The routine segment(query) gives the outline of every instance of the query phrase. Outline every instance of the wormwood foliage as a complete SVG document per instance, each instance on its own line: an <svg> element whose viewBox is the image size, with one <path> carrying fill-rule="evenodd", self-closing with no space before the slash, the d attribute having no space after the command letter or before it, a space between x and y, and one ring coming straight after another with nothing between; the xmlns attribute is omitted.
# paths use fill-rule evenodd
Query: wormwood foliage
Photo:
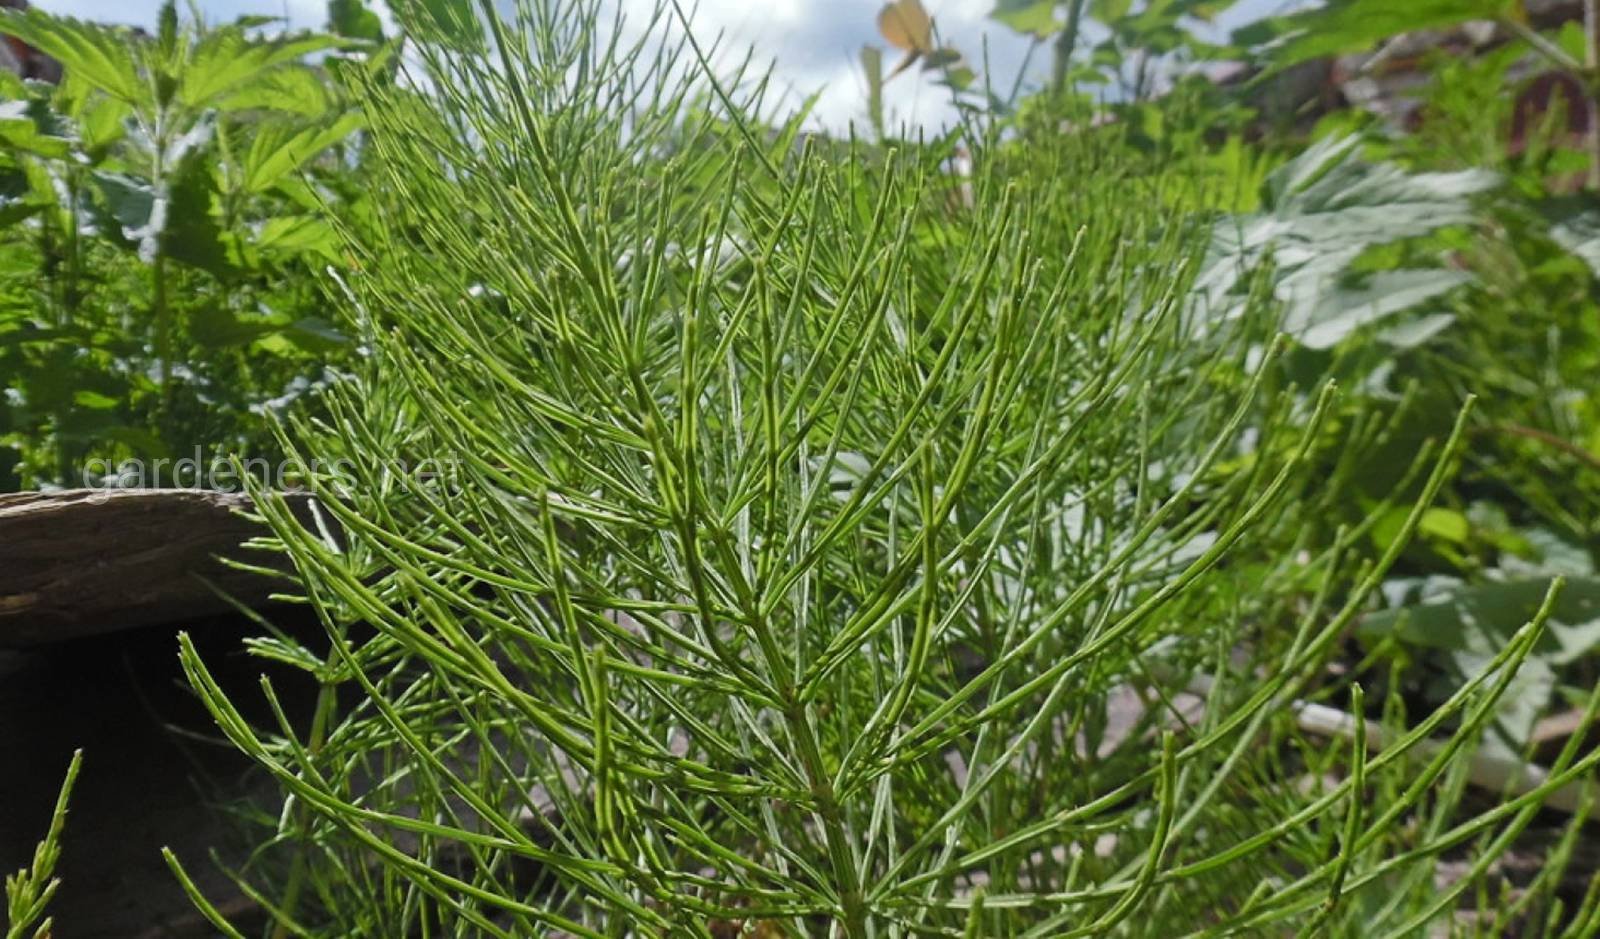
<svg viewBox="0 0 1600 939"><path fill-rule="evenodd" d="M277 636L252 648L313 675L324 689L308 728L289 718L267 681L278 726L252 727L185 642L185 669L227 736L279 779L289 796L258 861L239 876L287 935L808 936L1222 934L1435 920L1469 884L1436 892L1429 860L1444 849L1515 835L1548 790L1585 773L1600 756L1557 763L1547 787L1461 822L1461 767L1550 605L1450 701L1383 747L1301 740L1289 715L1423 513L1417 505L1388 556L1345 564L1362 532L1339 533L1321 553L1296 551L1295 532L1334 478L1306 479L1307 451L1328 444L1327 393L1281 388L1265 312L1242 314L1197 345L1183 317L1205 234L1163 216L1160 175L1129 164L1107 137L974 138L971 199L952 200L947 141L881 146L801 135L799 119L774 127L761 76L712 80L717 53L680 37L671 24L608 24L589 6L526 3L504 20L486 2L470 38L461 15L411 63L422 74L370 90L371 143L391 201L344 294L369 354L362 377L333 391L328 421L294 429L319 511L308 521L265 492L261 504L330 638L327 652ZM1430 496L1445 478L1454 441L1417 459ZM1200 669L1213 675L1203 702L1183 690ZM1354 449L1385 431L1364 424L1348 431Z"/></svg>

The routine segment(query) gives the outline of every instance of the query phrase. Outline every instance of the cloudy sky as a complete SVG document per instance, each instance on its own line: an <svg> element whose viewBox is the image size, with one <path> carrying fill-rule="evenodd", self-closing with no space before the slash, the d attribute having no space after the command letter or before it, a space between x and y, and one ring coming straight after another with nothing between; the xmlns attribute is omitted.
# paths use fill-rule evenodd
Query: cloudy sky
<svg viewBox="0 0 1600 939"><path fill-rule="evenodd" d="M700 0L695 21L697 34L708 38L722 31L731 45L754 47L760 59L774 61L776 78L793 93L794 100L821 90L816 120L834 129L863 118L865 96L856 55L864 43L882 44L874 23L881 0ZM1027 53L1028 41L986 19L996 0L923 0L942 34L980 67L986 41L995 88L1008 89ZM915 70L898 77L886 90L885 102L892 121L936 126L949 118L947 93ZM319 27L325 20L326 0L196 0L205 17L224 22L245 13L283 16L295 27ZM50 12L103 21L152 26L161 0L33 0L34 4ZM1226 29L1284 6L1291 0L1239 0L1218 24ZM1041 49L1024 81L1038 81L1049 65ZM624 5L647 10L654 0L621 0Z"/></svg>

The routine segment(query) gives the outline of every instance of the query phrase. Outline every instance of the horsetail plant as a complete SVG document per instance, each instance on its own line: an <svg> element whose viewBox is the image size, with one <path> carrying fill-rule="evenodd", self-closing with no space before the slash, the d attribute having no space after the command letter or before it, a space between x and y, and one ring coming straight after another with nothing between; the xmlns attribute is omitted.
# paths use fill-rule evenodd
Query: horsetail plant
<svg viewBox="0 0 1600 939"><path fill-rule="evenodd" d="M60 879L54 875L61 852L61 840L68 812L68 804L82 764L82 750L75 751L67 769L45 836L37 845L30 865L6 876L5 885L7 919L4 939L48 939L52 930L52 918L45 914L60 885Z"/></svg>
<svg viewBox="0 0 1600 939"><path fill-rule="evenodd" d="M360 375L329 393L328 419L286 431L315 500L312 520L265 490L254 495L329 637L326 651L278 637L252 643L260 655L310 671L324 688L314 734L296 727L264 678L277 726L252 727L184 640L185 670L228 738L282 782L287 804L259 863L239 873L285 935L626 936L1214 935L1400 926L1441 912L1424 872L1438 854L1474 838L1512 834L1547 793L1587 774L1600 756L1568 754L1542 785L1473 821L1414 830L1409 819L1453 817L1457 773L1550 609L1441 709L1377 746L1310 744L1289 718L1298 698L1348 694L1322 668L1452 469L1462 433L1418 456L1423 495L1387 553L1362 559L1360 533L1335 532L1327 549L1304 551L1305 509L1320 495L1311 455L1383 430L1332 426L1331 390L1287 386L1264 303L1196 344L1186 301L1205 235L1160 209L1164 173L1135 167L1112 135L965 139L975 163L970 204L952 209L941 170L953 140L876 145L804 134L748 69L717 79L721 52L683 37L668 10L647 25L603 18L599 5L523 1L507 14L487 0L464 16L404 3L418 32L409 80L372 87L366 107L386 219L340 293L368 353ZM1203 697L1184 691L1198 672L1210 677Z"/></svg>

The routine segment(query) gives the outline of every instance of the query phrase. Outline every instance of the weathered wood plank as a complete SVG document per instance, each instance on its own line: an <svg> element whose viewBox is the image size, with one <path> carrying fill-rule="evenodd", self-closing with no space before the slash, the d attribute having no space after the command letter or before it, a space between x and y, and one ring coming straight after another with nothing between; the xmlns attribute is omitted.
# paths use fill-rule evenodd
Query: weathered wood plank
<svg viewBox="0 0 1600 939"><path fill-rule="evenodd" d="M287 586L271 578L225 566L217 556L242 557L241 543L266 531L246 514L251 501L242 494L189 490L69 490L0 495L0 647L19 648L164 622L178 622L223 612L231 608L206 582L251 606L266 603L269 594ZM246 560L258 565L269 559L253 552Z"/></svg>

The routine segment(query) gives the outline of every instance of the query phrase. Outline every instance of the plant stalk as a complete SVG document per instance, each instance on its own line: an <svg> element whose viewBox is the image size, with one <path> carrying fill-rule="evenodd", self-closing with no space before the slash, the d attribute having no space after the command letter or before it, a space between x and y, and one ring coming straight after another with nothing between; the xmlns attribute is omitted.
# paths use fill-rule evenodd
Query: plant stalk
<svg viewBox="0 0 1600 939"><path fill-rule="evenodd" d="M868 935L867 918L862 881L854 865L842 810L826 767L811 723L804 711L805 705L793 697L793 689L786 689L786 719L792 733L823 825L826 845L834 875L839 887L844 934L851 939L865 939Z"/></svg>
<svg viewBox="0 0 1600 939"><path fill-rule="evenodd" d="M1054 50L1051 87L1052 93L1058 96L1064 93L1066 86L1066 80L1071 58L1075 50L1079 36L1083 12L1086 4L1086 0L1070 0L1066 24L1057 39Z"/></svg>
<svg viewBox="0 0 1600 939"><path fill-rule="evenodd" d="M1585 82L1588 93L1588 116L1587 141L1590 153L1588 183L1591 189L1600 189L1600 0L1584 0L1584 32L1586 56L1585 63L1586 69Z"/></svg>
<svg viewBox="0 0 1600 939"><path fill-rule="evenodd" d="M152 300L155 333L155 352L157 359L160 390L160 424L164 428L170 415L172 394L171 369L172 345L172 329L170 308L168 304L164 249L159 246L152 267Z"/></svg>

